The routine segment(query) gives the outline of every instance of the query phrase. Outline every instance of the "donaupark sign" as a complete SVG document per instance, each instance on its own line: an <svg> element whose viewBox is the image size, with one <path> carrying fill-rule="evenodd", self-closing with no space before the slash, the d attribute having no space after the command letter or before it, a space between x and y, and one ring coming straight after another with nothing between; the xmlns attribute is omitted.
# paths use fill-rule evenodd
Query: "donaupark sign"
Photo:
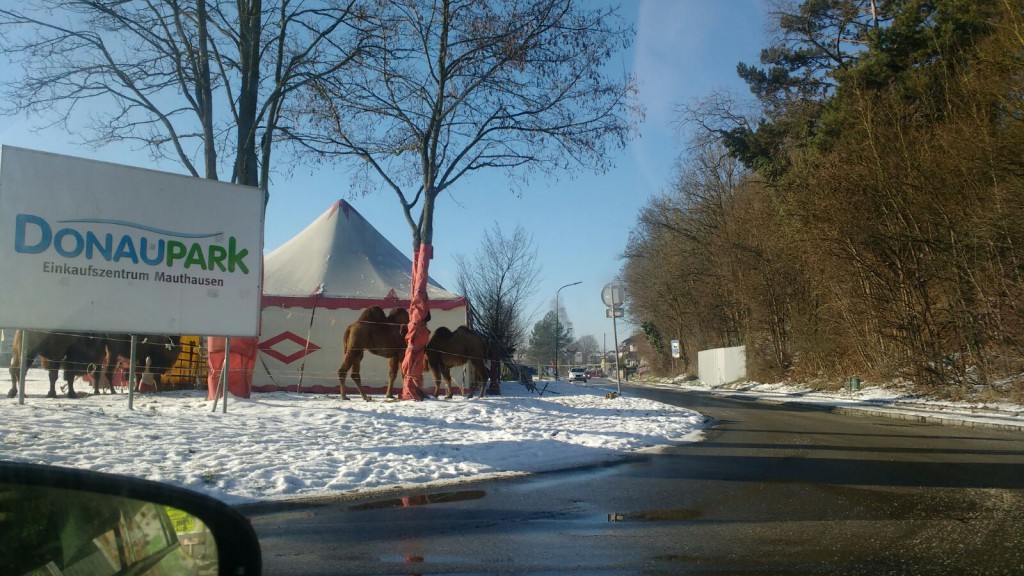
<svg viewBox="0 0 1024 576"><path fill-rule="evenodd" d="M147 334L161 333L236 336L257 336L261 287L264 207L263 192L256 188L5 146L0 149L0 295L0 327Z"/></svg>

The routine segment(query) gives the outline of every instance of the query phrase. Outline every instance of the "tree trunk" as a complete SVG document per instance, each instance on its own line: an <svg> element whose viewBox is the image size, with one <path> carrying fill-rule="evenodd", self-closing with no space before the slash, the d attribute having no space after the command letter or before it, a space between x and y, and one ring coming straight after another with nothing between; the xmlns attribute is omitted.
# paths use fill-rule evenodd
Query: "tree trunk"
<svg viewBox="0 0 1024 576"><path fill-rule="evenodd" d="M237 155L234 177L235 183L253 186L260 186L256 145L256 139L260 69L260 33L262 29L261 13L262 9L261 0L239 0L238 9L240 25L239 42L239 49L241 84L239 95L237 130ZM268 198L265 190L265 203Z"/></svg>
<svg viewBox="0 0 1024 576"><path fill-rule="evenodd" d="M426 326L429 316L429 302L427 294L427 288L429 261L432 257L432 246L428 244L420 244L415 250L412 271L412 281L410 301L410 320L406 336L407 348L401 367L403 382L402 399L419 401L423 399L423 363L426 345L429 339L430 333Z"/></svg>

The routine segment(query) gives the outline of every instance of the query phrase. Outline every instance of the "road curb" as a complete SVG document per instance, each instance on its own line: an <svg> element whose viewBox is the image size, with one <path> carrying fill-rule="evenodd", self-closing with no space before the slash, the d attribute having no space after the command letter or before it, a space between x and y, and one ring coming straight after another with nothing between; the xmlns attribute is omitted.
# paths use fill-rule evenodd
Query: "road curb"
<svg viewBox="0 0 1024 576"><path fill-rule="evenodd" d="M859 416L872 416L921 423L961 426L971 428L1018 432L1024 432L1024 423L1003 423L971 419L971 415L936 414L927 409L911 409L907 408L891 409L863 406L833 406L810 402L802 402L798 400L754 397L733 393L727 394L689 389L688 391L708 394L714 396L778 405L792 405L834 413ZM999 418L1003 416L995 413L976 412L972 416L987 418Z"/></svg>

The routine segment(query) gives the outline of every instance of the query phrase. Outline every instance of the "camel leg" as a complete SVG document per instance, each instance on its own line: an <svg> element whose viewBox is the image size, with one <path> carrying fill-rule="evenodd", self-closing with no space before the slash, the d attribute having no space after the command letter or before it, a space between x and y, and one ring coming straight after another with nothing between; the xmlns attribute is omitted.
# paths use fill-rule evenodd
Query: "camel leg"
<svg viewBox="0 0 1024 576"><path fill-rule="evenodd" d="M12 386L8 393L8 398L13 398L17 396L18 392L18 384L20 381L20 374L21 370L20 363L20 357L16 356L12 358L9 369L9 373L11 378Z"/></svg>
<svg viewBox="0 0 1024 576"><path fill-rule="evenodd" d="M353 371L351 376L354 384L356 388L363 400L368 402L372 400L364 391L361 386L361 377L357 367Z"/></svg>
<svg viewBox="0 0 1024 576"><path fill-rule="evenodd" d="M480 388L479 398L482 398L486 393L489 380L488 373L483 361L477 359L474 369L477 372L476 379L479 384Z"/></svg>
<svg viewBox="0 0 1024 576"><path fill-rule="evenodd" d="M400 362L400 358L397 356L388 357L389 378L386 393L386 399L395 399L393 392L393 386L398 374Z"/></svg>
<svg viewBox="0 0 1024 576"><path fill-rule="evenodd" d="M52 398L56 398L55 386L58 376L59 368L52 368L48 370L49 382L49 390L46 397Z"/></svg>
<svg viewBox="0 0 1024 576"><path fill-rule="evenodd" d="M464 366L463 380L464 384L463 389L463 397L471 399L473 398L475 390L475 376L473 372L473 365L472 360L469 360L460 366ZM467 380L469 384L466 384Z"/></svg>
<svg viewBox="0 0 1024 576"><path fill-rule="evenodd" d="M482 361L478 361L479 376L478 377L481 386L480 397L482 398L485 394L488 387L489 381L488 373L487 369Z"/></svg>
<svg viewBox="0 0 1024 576"><path fill-rule="evenodd" d="M117 366L119 364L116 362L111 366L105 366L103 370L103 374L101 378L106 380L106 387L110 395L111 394L116 394L115 382ZM103 382L100 382L101 390L103 387Z"/></svg>
<svg viewBox="0 0 1024 576"><path fill-rule="evenodd" d="M439 398L440 391L442 383L442 378L440 370L435 368L431 368L431 373L433 377L435 385L434 392L433 394L434 398Z"/></svg>
<svg viewBox="0 0 1024 576"><path fill-rule="evenodd" d="M15 398L18 394L18 385L20 381L21 371L21 350L24 345L22 341L22 331L18 329L15 333L12 345L12 352L13 352L9 366L9 373L11 378L12 386L8 393L8 398Z"/></svg>
<svg viewBox="0 0 1024 576"><path fill-rule="evenodd" d="M426 368L429 369L435 384L433 394L434 399L439 398L441 383L440 369L436 366L435 362L431 361L429 357L426 357L425 360L427 364Z"/></svg>
<svg viewBox="0 0 1024 576"><path fill-rule="evenodd" d="M338 371L338 375L340 387L341 400L348 400L346 392L345 385L346 377L350 369L353 371L352 376L353 380L359 379L359 374L360 364L363 354L362 350L353 350L346 353L342 363Z"/></svg>
<svg viewBox="0 0 1024 576"><path fill-rule="evenodd" d="M371 401L370 397L366 395L361 386L360 366L363 355L363 350L353 350L346 354L342 365L338 371L342 400L348 399L345 389L345 376L351 368L351 377L358 392L365 401Z"/></svg>
<svg viewBox="0 0 1024 576"><path fill-rule="evenodd" d="M115 359L108 363L104 363L96 373L93 380L94 390L94 394L100 394L105 387L111 394L116 394L114 383L118 361Z"/></svg>
<svg viewBox="0 0 1024 576"><path fill-rule="evenodd" d="M107 362L102 362L96 371L92 375L92 382L94 395L100 394L102 389L104 388L103 381L106 378L108 366Z"/></svg>
<svg viewBox="0 0 1024 576"><path fill-rule="evenodd" d="M471 383L472 381L470 396L472 398L474 392L479 385L480 391L478 398L482 398L485 392L486 387L482 377L485 373L482 364L479 360L472 360L469 364Z"/></svg>
<svg viewBox="0 0 1024 576"><path fill-rule="evenodd" d="M441 370L443 378L445 382L446 392L446 399L450 399L453 397L452 384L452 380L450 371L450 367L446 364L442 364Z"/></svg>
<svg viewBox="0 0 1024 576"><path fill-rule="evenodd" d="M64 376L65 381L67 386L67 394L66 394L68 398L77 398L77 394L74 389L73 385L76 375L73 370L65 369Z"/></svg>

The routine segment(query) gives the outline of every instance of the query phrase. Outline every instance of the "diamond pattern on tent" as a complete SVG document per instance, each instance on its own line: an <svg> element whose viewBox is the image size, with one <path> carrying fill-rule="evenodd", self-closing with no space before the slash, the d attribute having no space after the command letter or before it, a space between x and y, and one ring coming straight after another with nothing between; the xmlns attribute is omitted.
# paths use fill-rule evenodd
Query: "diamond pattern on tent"
<svg viewBox="0 0 1024 576"><path fill-rule="evenodd" d="M285 364L289 364L310 354L319 350L319 346L289 331L285 331L270 339L263 342L258 346L259 350ZM291 341L298 345L299 349L287 355L273 348L284 341Z"/></svg>

